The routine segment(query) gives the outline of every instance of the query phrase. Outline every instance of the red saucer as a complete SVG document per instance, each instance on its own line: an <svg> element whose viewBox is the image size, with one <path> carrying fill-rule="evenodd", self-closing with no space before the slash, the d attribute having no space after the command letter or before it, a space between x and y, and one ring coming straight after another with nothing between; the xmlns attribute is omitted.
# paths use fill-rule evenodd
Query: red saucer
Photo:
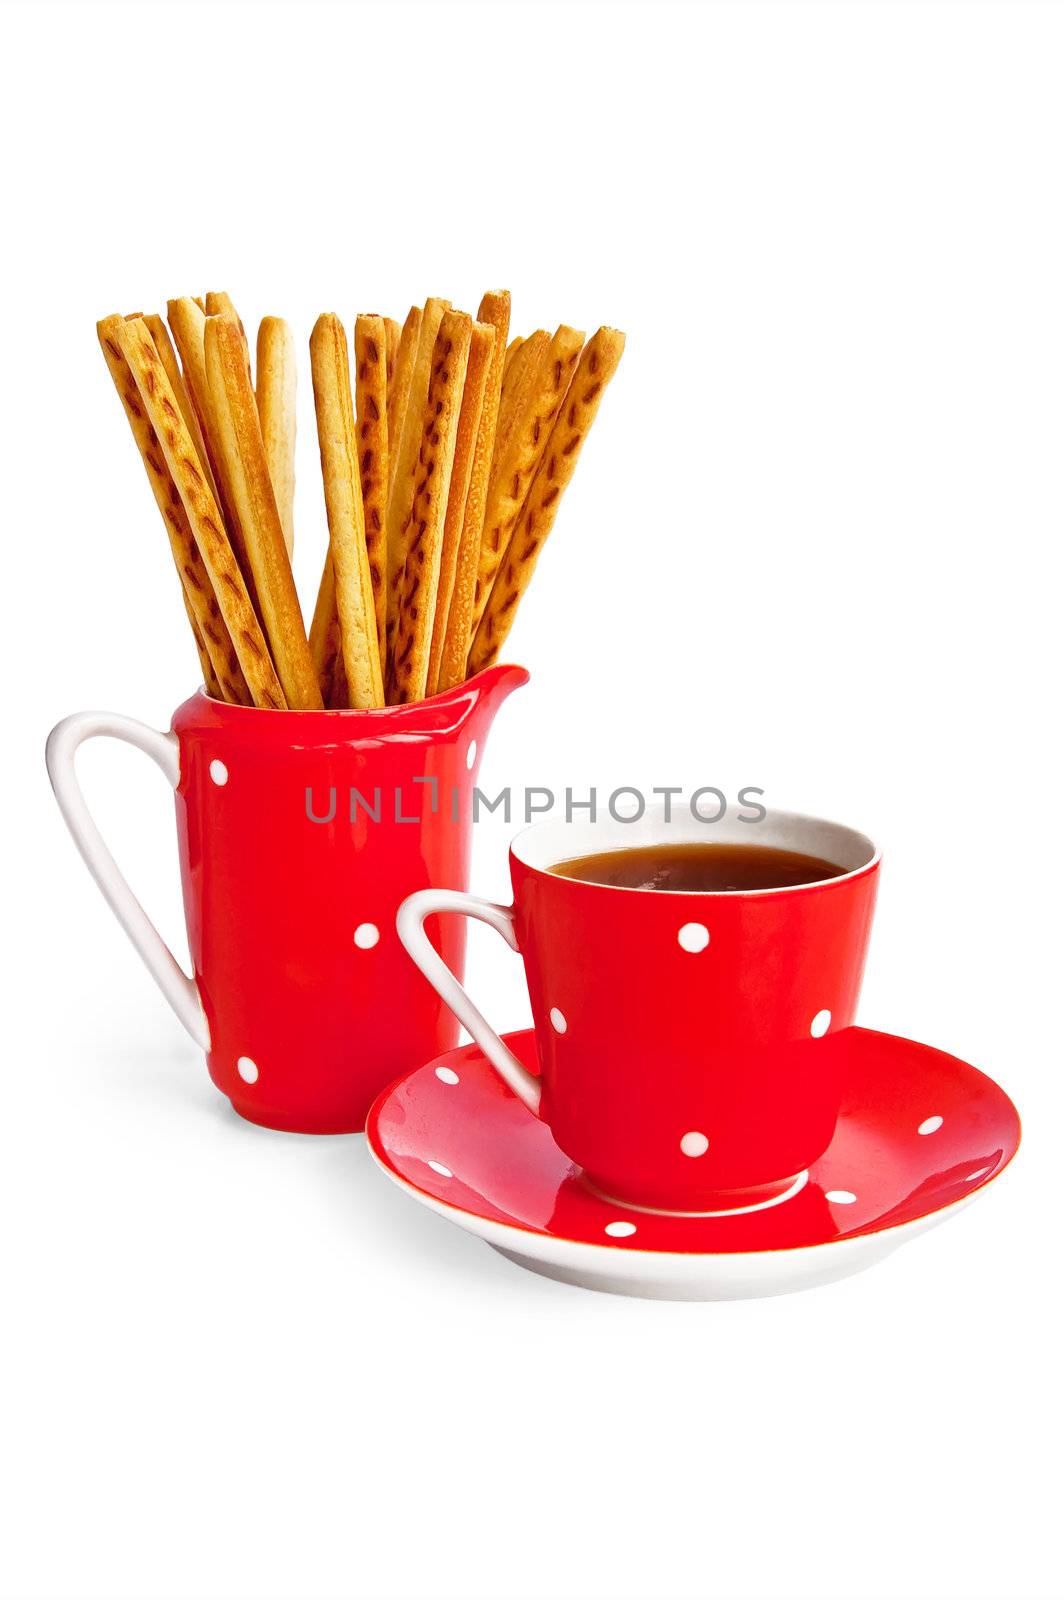
<svg viewBox="0 0 1064 1600"><path fill-rule="evenodd" d="M910 1233L933 1223L984 1188L1011 1160L1020 1142L1020 1120L1009 1098L990 1078L958 1059L919 1043L861 1028L849 1029L848 1091L829 1150L783 1195L758 1208L713 1215L681 1216L637 1210L593 1192L538 1119L505 1087L474 1045L457 1049L407 1075L378 1097L367 1122L370 1151L385 1172L415 1197L532 1268L573 1282L623 1292L697 1299L773 1293L844 1275L884 1255ZM536 1071L534 1034L529 1029L507 1040L530 1071Z"/></svg>

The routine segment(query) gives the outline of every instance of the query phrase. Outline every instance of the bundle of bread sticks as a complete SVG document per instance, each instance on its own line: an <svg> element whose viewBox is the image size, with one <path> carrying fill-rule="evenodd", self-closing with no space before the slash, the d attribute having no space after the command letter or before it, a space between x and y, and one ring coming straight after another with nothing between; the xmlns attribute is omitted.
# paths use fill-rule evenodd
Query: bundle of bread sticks
<svg viewBox="0 0 1064 1600"><path fill-rule="evenodd" d="M99 341L165 523L208 693L227 701L271 709L372 708L407 703L451 689L497 660L625 342L622 334L603 326L590 339L567 325L510 339L510 293L493 291L482 298L475 318L434 297L399 323L377 314L355 317L352 362L345 327L332 313L319 316L310 338L311 367L329 543L308 634L292 574L297 361L292 331L281 318L265 317L257 333L254 373L244 327L227 293L169 300L166 321L156 315L109 316L97 324Z"/></svg>

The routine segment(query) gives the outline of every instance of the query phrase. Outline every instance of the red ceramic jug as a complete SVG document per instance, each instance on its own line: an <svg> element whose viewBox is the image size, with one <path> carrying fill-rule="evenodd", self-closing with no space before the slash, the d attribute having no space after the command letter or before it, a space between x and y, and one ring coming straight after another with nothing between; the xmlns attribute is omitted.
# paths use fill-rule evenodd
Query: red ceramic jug
<svg viewBox="0 0 1064 1600"><path fill-rule="evenodd" d="M375 1095L395 1077L457 1044L458 1023L406 956L394 931L397 907L415 889L467 886L473 789L487 732L500 703L529 676L523 668L498 664L449 692L418 703L369 711L271 711L220 703L200 691L176 710L168 734L115 714L85 712L67 718L52 731L47 748L48 771L63 815L92 874L178 1016L206 1053L210 1075L241 1116L270 1127L301 1132L359 1132ZM136 900L90 817L75 776L77 746L96 734L121 738L151 755L175 788L180 866L193 978L185 974ZM453 971L464 967L464 923L449 918L437 929L438 949Z"/></svg>

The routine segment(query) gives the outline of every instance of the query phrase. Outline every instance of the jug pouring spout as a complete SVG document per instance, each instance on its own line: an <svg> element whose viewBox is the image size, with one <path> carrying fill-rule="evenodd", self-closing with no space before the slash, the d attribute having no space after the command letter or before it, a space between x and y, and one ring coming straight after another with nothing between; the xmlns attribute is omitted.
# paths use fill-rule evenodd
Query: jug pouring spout
<svg viewBox="0 0 1064 1600"><path fill-rule="evenodd" d="M485 716L485 726L490 725L498 709L513 691L525 685L529 680L529 673L524 667L516 664L498 663L482 671L466 682L461 688L472 692L473 699L469 709L469 715L479 708Z"/></svg>
<svg viewBox="0 0 1064 1600"><path fill-rule="evenodd" d="M528 682L530 673L523 667L515 664L500 663L491 666L451 689L424 700L367 714L372 718L387 717L390 730L414 738L420 736L431 742L466 732L481 742L502 703L516 689Z"/></svg>

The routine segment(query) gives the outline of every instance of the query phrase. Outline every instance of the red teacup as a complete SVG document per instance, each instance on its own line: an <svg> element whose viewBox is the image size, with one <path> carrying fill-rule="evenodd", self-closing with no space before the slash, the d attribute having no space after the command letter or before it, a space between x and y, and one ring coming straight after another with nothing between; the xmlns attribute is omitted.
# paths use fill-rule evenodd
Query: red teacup
<svg viewBox="0 0 1064 1600"><path fill-rule="evenodd" d="M358 1132L377 1092L397 1076L458 1042L452 1016L414 974L395 937L396 907L414 888L468 882L471 795L488 728L501 701L528 678L523 668L497 665L447 693L412 705L369 711L274 712L219 703L200 691L176 711L169 734L109 713L81 713L59 724L48 741L48 767L59 805L91 872L178 1016L207 1054L210 1076L242 1116L271 1127L304 1132ZM175 788L180 864L193 979L186 976L137 902L92 821L75 778L74 755L83 740L102 733L135 744L158 764ZM442 956L459 971L465 954L462 930L454 923L439 934Z"/></svg>
<svg viewBox="0 0 1064 1600"><path fill-rule="evenodd" d="M729 819L710 826L690 816L666 824L661 807L635 822L545 823L521 833L511 846L512 909L443 889L415 893L399 911L398 932L409 953L513 1091L548 1123L558 1144L596 1188L631 1205L674 1211L706 1211L772 1203L828 1148L841 1102L847 1031L854 1020L877 888L879 853L867 837L841 825L775 811L759 824ZM817 857L845 870L842 875L793 887L750 891L684 892L608 887L553 874L552 864L614 848L696 841L759 844ZM531 1076L486 1021L424 934L425 917L448 910L474 916L494 926L525 960L542 1078Z"/></svg>

